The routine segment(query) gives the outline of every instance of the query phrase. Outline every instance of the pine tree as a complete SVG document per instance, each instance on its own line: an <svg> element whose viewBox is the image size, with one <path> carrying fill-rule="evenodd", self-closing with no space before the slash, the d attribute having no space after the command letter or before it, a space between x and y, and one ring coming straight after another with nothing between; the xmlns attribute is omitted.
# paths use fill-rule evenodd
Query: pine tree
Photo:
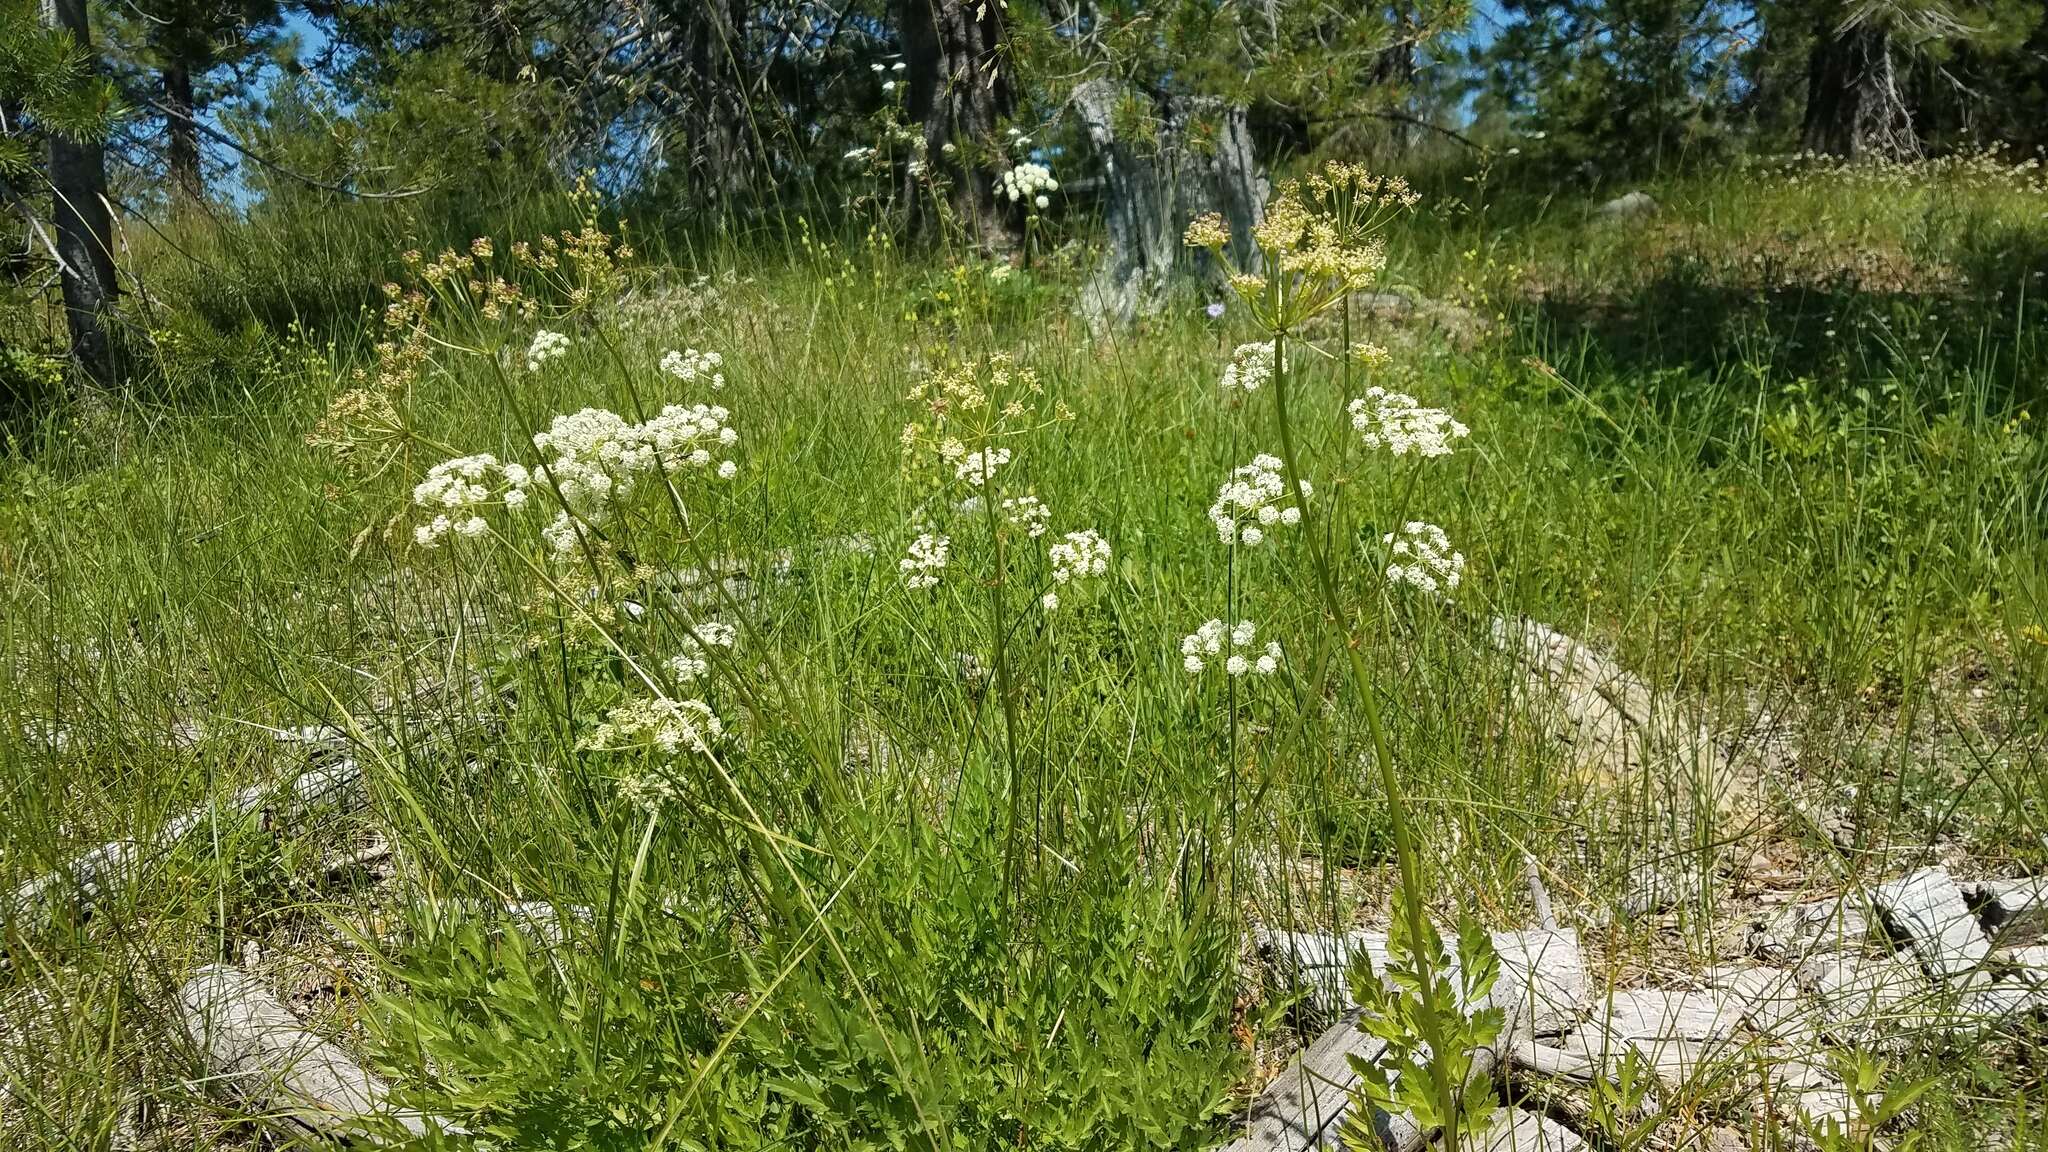
<svg viewBox="0 0 2048 1152"><path fill-rule="evenodd" d="M105 319L115 288L102 142L113 123L117 108L113 86L98 71L90 49L85 0L0 0L0 161L0 193L58 268L74 361L88 377L106 384L114 378L113 356ZM51 191L50 227L46 229L33 200L39 184Z"/></svg>

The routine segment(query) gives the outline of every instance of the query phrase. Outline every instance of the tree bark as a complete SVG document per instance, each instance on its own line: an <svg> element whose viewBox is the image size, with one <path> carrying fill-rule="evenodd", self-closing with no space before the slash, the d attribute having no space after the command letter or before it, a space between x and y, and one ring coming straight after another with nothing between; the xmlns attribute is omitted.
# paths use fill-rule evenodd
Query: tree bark
<svg viewBox="0 0 2048 1152"><path fill-rule="evenodd" d="M743 0L722 4L715 0L702 0L687 7L689 91L687 97L685 135L692 177L691 196L707 207L728 208L746 193L753 168L749 118L750 112L743 76L736 61L748 11Z"/></svg>
<svg viewBox="0 0 2048 1152"><path fill-rule="evenodd" d="M1801 141L1804 149L1850 160L1870 158L1899 160L1920 155L1919 143L1895 75L1888 29L1869 21L1850 27L1841 26L1831 15L1822 16L1808 60L1807 95Z"/></svg>
<svg viewBox="0 0 2048 1152"><path fill-rule="evenodd" d="M203 198L204 188L197 129L195 123L194 90L191 70L183 61L163 67L161 74L163 101L166 109L167 161L173 195L195 201Z"/></svg>
<svg viewBox="0 0 2048 1152"><path fill-rule="evenodd" d="M116 290L103 147L97 142L73 141L53 132L50 142L49 177L53 191L53 213L62 290L73 361L88 378L102 385L112 384L117 370L106 318ZM43 0L43 16L47 25L68 32L80 46L90 48L87 0Z"/></svg>
<svg viewBox="0 0 2048 1152"><path fill-rule="evenodd" d="M997 124L1014 113L1016 99L1001 5L987 0L900 0L899 23L907 74L909 118L922 129L927 171L947 179L950 206L966 233L984 251L1006 251L1014 242L996 199L994 165L1003 159L996 137ZM913 186L908 202L918 203Z"/></svg>
<svg viewBox="0 0 2048 1152"><path fill-rule="evenodd" d="M1178 270L1208 257L1186 251L1181 240L1186 227L1194 217L1213 211L1223 214L1233 236L1232 259L1240 268L1255 269L1257 256L1249 231L1261 221L1270 183L1257 164L1245 108L1183 96L1145 96L1111 79L1098 78L1081 83L1072 94L1073 104L1102 164L1107 247L1081 302L1085 317L1097 328L1125 323L1156 308ZM1136 141L1118 127L1118 108L1133 99L1141 101L1155 119L1157 130ZM1193 147L1191 131L1198 119L1214 122L1213 148Z"/></svg>

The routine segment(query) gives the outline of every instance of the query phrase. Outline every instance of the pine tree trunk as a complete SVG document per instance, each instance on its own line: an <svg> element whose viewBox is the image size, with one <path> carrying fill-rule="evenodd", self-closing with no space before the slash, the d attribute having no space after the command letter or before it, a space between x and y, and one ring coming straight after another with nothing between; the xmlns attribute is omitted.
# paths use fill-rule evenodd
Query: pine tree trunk
<svg viewBox="0 0 2048 1152"><path fill-rule="evenodd" d="M168 171L173 195L197 202L203 197L204 187L195 117L192 72L183 62L166 66L162 71L161 78L166 117Z"/></svg>
<svg viewBox="0 0 2048 1152"><path fill-rule="evenodd" d="M111 222L106 197L104 152L101 144L75 142L57 134L51 134L49 176L53 194L53 219L58 257L62 264L61 284L73 361L86 377L104 386L113 383L117 371L106 319L117 287L111 248ZM44 0L43 17L47 25L69 32L78 45L90 47L86 0Z"/></svg>
<svg viewBox="0 0 2048 1152"><path fill-rule="evenodd" d="M743 0L722 6L714 0L691 5L688 25L690 78L685 135L690 154L692 195L702 205L728 210L747 192L753 165L750 111L742 72L736 63L747 11Z"/></svg>
<svg viewBox="0 0 2048 1152"><path fill-rule="evenodd" d="M973 242L984 251L1006 251L1015 244L995 196L996 165L1004 161L996 137L997 124L1014 113L1016 95L1006 51L1006 34L1001 5L987 0L900 0L899 18L908 82L907 114L921 128L927 169L949 181L948 197L956 218ZM917 204L914 187L908 202Z"/></svg>
<svg viewBox="0 0 2048 1152"><path fill-rule="evenodd" d="M1920 155L1919 143L1894 70L1888 30L1871 22L1845 28L1824 17L1817 31L1809 59L1802 145L1806 150L1852 160L1867 158L1904 159Z"/></svg>
<svg viewBox="0 0 2048 1152"><path fill-rule="evenodd" d="M1261 219L1270 184L1257 165L1245 108L1185 97L1141 95L1109 78L1096 78L1078 86L1070 98L1102 165L1107 247L1082 299L1082 311L1092 326L1099 328L1126 323L1157 308L1177 274L1208 258L1185 250L1181 239L1189 221L1206 212L1221 212L1233 236L1232 260L1241 268L1256 268L1256 252L1248 236ZM1119 129L1119 105L1141 100L1153 117L1157 128L1137 141ZM1198 119L1214 123L1213 149L1191 147L1191 130Z"/></svg>

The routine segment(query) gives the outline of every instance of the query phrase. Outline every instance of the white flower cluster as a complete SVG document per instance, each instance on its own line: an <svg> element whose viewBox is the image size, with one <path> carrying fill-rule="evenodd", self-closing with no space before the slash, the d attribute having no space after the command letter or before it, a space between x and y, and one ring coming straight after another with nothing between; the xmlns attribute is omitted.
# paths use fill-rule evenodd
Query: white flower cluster
<svg viewBox="0 0 2048 1152"><path fill-rule="evenodd" d="M1422 406L1411 396L1373 387L1362 397L1349 403L1352 425L1368 449L1385 448L1397 456L1413 453L1426 458L1449 455L1453 452L1452 441L1466 437L1470 431L1443 409Z"/></svg>
<svg viewBox="0 0 2048 1152"><path fill-rule="evenodd" d="M993 479L996 471L1010 461L1012 454L1009 449L994 447L968 453L955 467L956 477L975 487L981 487Z"/></svg>
<svg viewBox="0 0 2048 1152"><path fill-rule="evenodd" d="M713 448L730 448L738 442L738 432L728 424L730 412L722 406L698 404L689 406L669 405L638 428L638 433L657 455L665 471L672 474L688 469L699 470L712 466L714 457ZM731 479L737 472L737 463L730 459L717 461L716 473L720 479Z"/></svg>
<svg viewBox="0 0 2048 1152"><path fill-rule="evenodd" d="M635 773L621 777L618 782L619 793L622 798L651 815L676 798L677 789L673 781L664 773L656 771Z"/></svg>
<svg viewBox="0 0 2048 1152"><path fill-rule="evenodd" d="M1220 383L1224 391L1240 390L1248 393L1256 391L1271 379L1275 368L1275 351L1273 341L1241 344L1235 350L1230 364L1226 366Z"/></svg>
<svg viewBox="0 0 2048 1152"><path fill-rule="evenodd" d="M653 466L653 456L634 426L609 409L585 408L574 414L556 414L548 431L534 434L534 447L549 456L546 471L572 511L595 512L613 497L630 495L637 475Z"/></svg>
<svg viewBox="0 0 2048 1152"><path fill-rule="evenodd" d="M706 381L712 389L722 389L725 383L725 378L722 373L722 355L714 351L700 351L694 348L687 348L681 351L669 351L662 358L659 366L662 371L685 382Z"/></svg>
<svg viewBox="0 0 2048 1152"><path fill-rule="evenodd" d="M556 415L548 431L534 435L534 446L547 457L546 471L567 506L543 532L543 536L558 555L575 549L578 537L571 515L595 522L604 519L611 502L631 496L640 475L660 467L668 474L714 467L714 448L730 448L738 442L738 432L727 423L730 413L722 407L669 405L644 424L634 425L607 409L586 408L572 415ZM717 459L714 473L723 480L737 474L736 462Z"/></svg>
<svg viewBox="0 0 2048 1152"><path fill-rule="evenodd" d="M450 533L470 538L481 537L489 527L478 511L495 502L512 509L526 505L530 478L527 469L516 463L503 463L488 453L451 459L433 467L426 478L413 489L414 504L437 512L433 520L415 527L415 542L432 548Z"/></svg>
<svg viewBox="0 0 2048 1152"><path fill-rule="evenodd" d="M570 338L565 334L543 329L536 333L526 353L526 367L529 372L537 372L548 361L566 354L571 344Z"/></svg>
<svg viewBox="0 0 2048 1152"><path fill-rule="evenodd" d="M688 683L703 678L709 671L708 649L714 647L731 650L737 641L737 631L732 625L718 621L702 621L693 626L694 635L687 633L683 636L677 653L668 660L667 667L679 682Z"/></svg>
<svg viewBox="0 0 2048 1152"><path fill-rule="evenodd" d="M1221 619L1210 619L1182 640L1183 667L1190 675L1202 673L1210 660L1223 656L1224 671L1233 678L1251 672L1267 676L1277 670L1282 654L1281 644L1270 640L1260 653L1256 647L1257 625L1249 620L1240 621L1234 626L1227 626Z"/></svg>
<svg viewBox="0 0 2048 1152"><path fill-rule="evenodd" d="M928 532L920 534L911 544L907 554L898 564L906 589L919 590L933 587L939 582L940 574L948 563L950 541L945 535Z"/></svg>
<svg viewBox="0 0 2048 1152"><path fill-rule="evenodd" d="M1059 185L1046 166L1033 162L1023 162L1004 172L999 179L1000 190L1012 202L1029 201L1039 209L1048 208L1050 202L1045 193L1059 190Z"/></svg>
<svg viewBox="0 0 2048 1152"><path fill-rule="evenodd" d="M1208 513L1223 543L1242 543L1254 547L1264 539L1266 529L1275 524L1296 525L1301 519L1299 503L1277 504L1286 494L1282 460L1269 454L1260 454L1249 464L1236 469L1222 486ZM1299 484L1299 499L1306 501L1312 494L1312 485L1303 479Z"/></svg>
<svg viewBox="0 0 2048 1152"><path fill-rule="evenodd" d="M1044 535L1048 528L1050 508L1035 496L1027 495L1004 499L1000 505L1005 521L1012 526L1023 528L1028 537L1035 539Z"/></svg>
<svg viewBox="0 0 2048 1152"><path fill-rule="evenodd" d="M1050 545L1048 556L1054 583L1062 586L1105 575L1112 553L1108 542L1094 528L1065 533L1063 540ZM1041 606L1048 611L1056 609L1060 603L1057 588L1046 592L1041 598Z"/></svg>
<svg viewBox="0 0 2048 1152"><path fill-rule="evenodd" d="M1111 548L1103 537L1093 528L1066 533L1063 541L1053 544L1048 551L1054 582L1062 584L1088 577L1099 577L1106 573L1111 554Z"/></svg>
<svg viewBox="0 0 2048 1152"><path fill-rule="evenodd" d="M709 705L698 699L675 700L655 698L636 700L609 710L606 720L579 742L579 747L593 751L625 751L650 748L668 756L674 756L685 750L708 754L712 744L722 733L722 724Z"/></svg>
<svg viewBox="0 0 2048 1152"><path fill-rule="evenodd" d="M1420 521L1411 521L1404 525L1402 534L1386 533L1382 541L1390 546L1392 558L1384 573L1390 583L1406 583L1432 594L1446 594L1460 585L1466 561L1461 552L1453 551L1447 534L1438 526Z"/></svg>

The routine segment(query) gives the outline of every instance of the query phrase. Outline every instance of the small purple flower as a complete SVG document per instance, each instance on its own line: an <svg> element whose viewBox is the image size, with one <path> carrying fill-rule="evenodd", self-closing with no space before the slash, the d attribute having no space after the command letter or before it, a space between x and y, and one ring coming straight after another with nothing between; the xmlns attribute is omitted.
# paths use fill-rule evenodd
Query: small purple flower
<svg viewBox="0 0 2048 1152"><path fill-rule="evenodd" d="M1226 311L1226 304L1219 301L1208 304L1205 308L1205 313L1210 320L1220 319Z"/></svg>

